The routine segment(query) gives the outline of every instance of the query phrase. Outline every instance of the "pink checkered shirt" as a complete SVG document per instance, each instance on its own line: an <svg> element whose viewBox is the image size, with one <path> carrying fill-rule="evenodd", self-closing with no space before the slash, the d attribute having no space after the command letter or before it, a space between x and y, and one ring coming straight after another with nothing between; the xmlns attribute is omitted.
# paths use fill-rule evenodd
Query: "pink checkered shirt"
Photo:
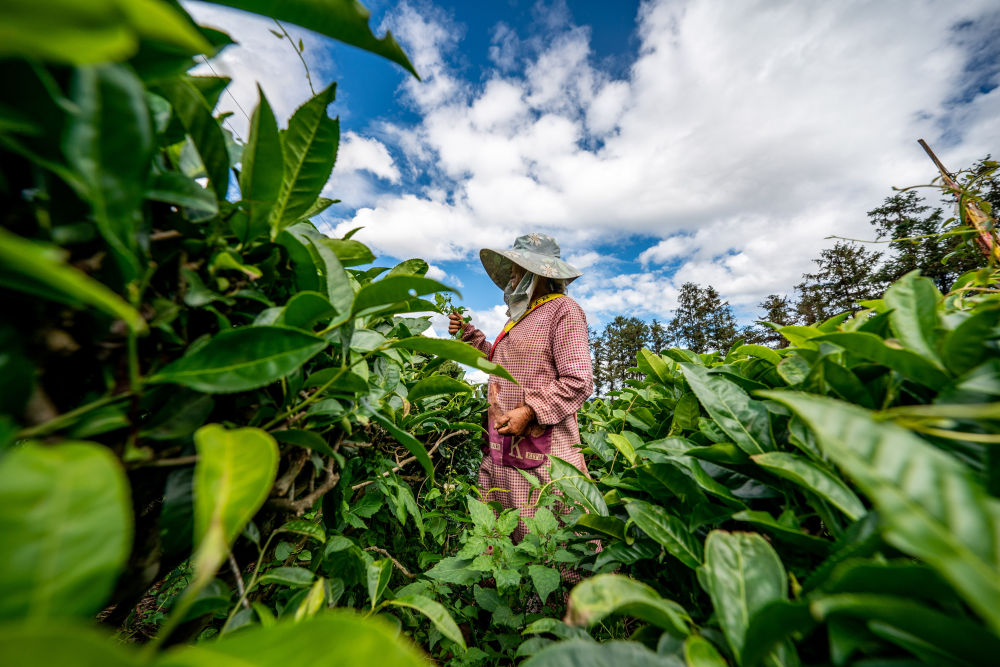
<svg viewBox="0 0 1000 667"><path fill-rule="evenodd" d="M507 369L521 386L494 376L489 378L490 388L498 386L498 407L503 413L526 404L533 409L539 424L553 427L551 453L569 462L589 476L579 445L580 439L576 413L593 390L592 366L585 313L571 297L564 296L545 303L526 315L497 345L492 359ZM521 516L533 516L531 486L515 468L493 462L487 454L481 465L477 482L488 500L498 500L503 507L521 507ZM480 330L466 323L462 339L488 354L492 344ZM544 484L550 481L548 464L529 470ZM512 537L517 541L523 537L526 528L522 522Z"/></svg>

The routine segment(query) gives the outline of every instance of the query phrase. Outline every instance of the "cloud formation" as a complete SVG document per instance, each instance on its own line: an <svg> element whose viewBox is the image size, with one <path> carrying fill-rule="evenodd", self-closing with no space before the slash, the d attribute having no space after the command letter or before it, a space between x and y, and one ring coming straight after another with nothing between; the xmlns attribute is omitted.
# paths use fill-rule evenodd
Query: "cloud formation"
<svg viewBox="0 0 1000 667"><path fill-rule="evenodd" d="M404 157L403 188L380 196L335 226L335 233L365 225L358 237L384 253L442 262L469 258L481 246L506 246L518 234L539 229L556 235L570 256L588 257L595 247L634 234L660 239L639 256L645 271L621 276L594 264L594 280L581 280L575 289L590 313L624 312L668 317L678 286L687 280L712 284L735 305L752 307L768 293L788 291L832 234L871 236L864 212L880 203L892 186L928 181L934 172L914 141L926 137L950 165L965 165L993 149L998 138L996 65L987 63L977 70L986 83L969 90L970 63L986 49L982 35L969 34L969 25L997 24L996 4L975 0L958 5L931 0L860 3L673 1L644 2L636 19L639 47L631 68L619 79L596 66L588 29L562 22L544 42L517 35L509 25L496 25L489 54L495 66L478 84L467 82L454 64L463 31L442 14L403 4L385 21L409 51L424 81L406 80L401 89L421 119L415 126L384 124L380 137Z"/></svg>

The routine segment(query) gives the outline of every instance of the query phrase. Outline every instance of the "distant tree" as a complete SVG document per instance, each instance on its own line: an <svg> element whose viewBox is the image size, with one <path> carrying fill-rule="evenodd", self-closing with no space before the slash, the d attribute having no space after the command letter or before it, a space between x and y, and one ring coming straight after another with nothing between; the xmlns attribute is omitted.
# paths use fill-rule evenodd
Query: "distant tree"
<svg viewBox="0 0 1000 667"><path fill-rule="evenodd" d="M643 321L634 317L627 317L619 315L606 325L600 334L592 330L590 335L593 365L595 391L599 396L622 388L626 379L639 379L641 374L627 370L636 366L639 349L650 346L650 327Z"/></svg>
<svg viewBox="0 0 1000 667"><path fill-rule="evenodd" d="M803 281L795 287L800 296L796 308L801 320L807 323L817 323L843 312L856 312L860 310L859 301L878 298L885 286L879 276L879 260L882 253L866 250L855 243L837 242L834 247L822 250L820 258L813 260L820 269L815 273L802 275Z"/></svg>
<svg viewBox="0 0 1000 667"><path fill-rule="evenodd" d="M891 284L910 271L919 269L923 275L932 279L942 291L947 291L959 275L982 265L982 254L976 249L965 245L959 236L944 237L939 236L948 225L940 208L931 208L913 189L886 198L882 205L868 212L869 221L875 227L877 237L891 239L889 246L892 251L877 274L877 279L886 285Z"/></svg>
<svg viewBox="0 0 1000 667"><path fill-rule="evenodd" d="M607 371L606 344L604 336L592 328L589 330L592 353L594 386L596 395L604 395L607 381Z"/></svg>
<svg viewBox="0 0 1000 667"><path fill-rule="evenodd" d="M797 321L796 312L793 305L786 296L775 294L769 294L758 306L762 312L758 320L785 326L793 324ZM756 324L753 329L759 333L759 343L773 348L782 348L787 346L788 342L783 336L772 329L763 325Z"/></svg>
<svg viewBox="0 0 1000 667"><path fill-rule="evenodd" d="M649 329L649 337L650 349L658 354L662 350L668 347L670 343L668 331L654 318Z"/></svg>
<svg viewBox="0 0 1000 667"><path fill-rule="evenodd" d="M678 304L668 328L671 339L671 344L684 347L699 353L715 350L726 351L734 341L737 335L737 328L731 307L727 301L722 301L717 291L710 285L703 288L694 283L689 282L682 285L678 298Z"/></svg>

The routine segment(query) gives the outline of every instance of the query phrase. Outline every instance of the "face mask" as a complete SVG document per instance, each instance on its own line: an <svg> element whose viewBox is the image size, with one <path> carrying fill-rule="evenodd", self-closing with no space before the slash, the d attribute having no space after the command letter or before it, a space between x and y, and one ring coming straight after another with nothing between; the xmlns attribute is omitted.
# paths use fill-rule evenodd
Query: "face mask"
<svg viewBox="0 0 1000 667"><path fill-rule="evenodd" d="M536 278L535 274L526 272L516 287L513 287L509 282L504 291L504 300L508 308L507 316L514 320L523 316L527 309L529 304L529 299L534 287Z"/></svg>

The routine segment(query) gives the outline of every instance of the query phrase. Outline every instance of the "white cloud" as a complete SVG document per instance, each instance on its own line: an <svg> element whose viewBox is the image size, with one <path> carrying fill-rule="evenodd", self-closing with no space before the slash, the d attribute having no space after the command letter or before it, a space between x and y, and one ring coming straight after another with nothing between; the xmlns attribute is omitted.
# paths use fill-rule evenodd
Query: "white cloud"
<svg viewBox="0 0 1000 667"><path fill-rule="evenodd" d="M345 132L341 137L336 166L336 173L359 171L364 170L392 183L397 183L400 178L400 174L386 146L375 138L362 137L353 132Z"/></svg>
<svg viewBox="0 0 1000 667"><path fill-rule="evenodd" d="M987 93L965 91L966 66L972 46L948 26L985 20L996 4L980 0L955 5L939 0L844 3L684 1L649 1L642 5L637 19L640 48L626 75L615 78L595 65L587 30L561 23L543 43L523 39L498 24L490 57L498 66L477 85L465 82L451 64L462 30L434 11L422 17L405 3L386 21L411 53L426 82L404 81L403 88L422 119L416 126L385 126L381 138L398 143L416 173L430 175L431 185L379 198L340 224L345 230L364 223L363 240L384 252L444 261L467 258L481 246L506 246L516 235L540 228L557 236L572 256L587 258L594 245L636 233L661 238L638 258L648 268L671 262L680 266L669 278L656 270L635 274L615 290L578 281L582 302L590 313L632 310L666 317L682 281L711 282L731 303L752 306L770 291L787 292L832 235L871 236L865 213L890 193L889 186L928 181L934 170L914 141L926 137L946 162L957 167L998 148L1000 89ZM968 104L955 103L960 92L969 96Z"/></svg>
<svg viewBox="0 0 1000 667"><path fill-rule="evenodd" d="M638 257L639 261L646 265L653 263L665 263L677 258L682 257L695 247L695 242L693 236L679 235L675 235L662 240L655 245L640 253Z"/></svg>

